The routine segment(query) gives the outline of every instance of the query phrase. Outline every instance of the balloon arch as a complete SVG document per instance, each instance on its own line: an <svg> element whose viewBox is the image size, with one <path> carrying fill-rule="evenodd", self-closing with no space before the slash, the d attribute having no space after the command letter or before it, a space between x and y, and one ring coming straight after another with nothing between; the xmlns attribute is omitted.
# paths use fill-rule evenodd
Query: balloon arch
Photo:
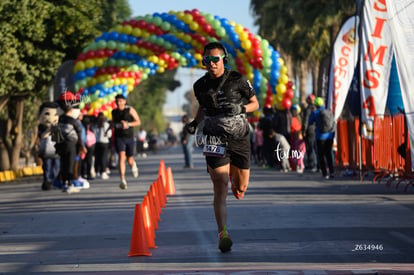
<svg viewBox="0 0 414 275"><path fill-rule="evenodd" d="M121 92L125 97L143 80L156 73L161 73L178 67L197 68L203 68L201 61L203 48L206 43L213 41L220 41L227 49L229 56L229 65L247 77L252 83L262 106L268 104L275 105L280 109L287 109L291 106L295 88L287 75L287 68L279 53L264 39L252 33L241 25L227 19L201 12L197 9L181 11L173 11L142 16L126 21L98 37L80 53L75 61L74 69L75 91L81 98L81 108L83 113L89 115L97 115L100 111L110 118L112 109L116 107L114 100L115 96ZM261 115L257 111L256 116Z"/></svg>

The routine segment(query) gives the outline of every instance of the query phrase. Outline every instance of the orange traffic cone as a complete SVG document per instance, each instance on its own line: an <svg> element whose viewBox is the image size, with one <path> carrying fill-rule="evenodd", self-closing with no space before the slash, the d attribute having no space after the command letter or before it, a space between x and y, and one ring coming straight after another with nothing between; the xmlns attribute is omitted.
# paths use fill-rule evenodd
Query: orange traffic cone
<svg viewBox="0 0 414 275"><path fill-rule="evenodd" d="M159 167L159 171L158 176L161 177L161 178L163 182L163 187L166 188L166 182L167 178L166 177L166 171L165 164L164 160L161 160L160 163Z"/></svg>
<svg viewBox="0 0 414 275"><path fill-rule="evenodd" d="M153 226L152 216L151 211L149 204L149 199L146 195L143 200L142 207L142 213L145 230L149 248L156 248L155 241L155 230Z"/></svg>
<svg viewBox="0 0 414 275"><path fill-rule="evenodd" d="M164 187L162 183L161 177L158 177L156 182L154 182L157 192L161 207L165 207L166 205L167 199Z"/></svg>
<svg viewBox="0 0 414 275"><path fill-rule="evenodd" d="M154 202L155 207L157 215L157 220L160 221L160 215L162 214L162 210L161 205L159 200L158 195L156 188L156 187L153 183L150 187L150 190L152 198Z"/></svg>
<svg viewBox="0 0 414 275"><path fill-rule="evenodd" d="M130 246L130 250L128 254L129 257L136 256L152 256L152 254L149 250L148 244L143 221L141 206L140 204L136 204L134 218L132 233Z"/></svg>
<svg viewBox="0 0 414 275"><path fill-rule="evenodd" d="M166 194L169 195L174 195L176 190L175 191L175 186L173 178L172 171L171 167L168 167L167 170L167 175L166 190Z"/></svg>
<svg viewBox="0 0 414 275"><path fill-rule="evenodd" d="M151 219L153 224L153 228L156 230L158 230L158 214L156 209L156 205L152 196L152 194L149 190L147 193L147 194L149 202L149 207L152 219Z"/></svg>

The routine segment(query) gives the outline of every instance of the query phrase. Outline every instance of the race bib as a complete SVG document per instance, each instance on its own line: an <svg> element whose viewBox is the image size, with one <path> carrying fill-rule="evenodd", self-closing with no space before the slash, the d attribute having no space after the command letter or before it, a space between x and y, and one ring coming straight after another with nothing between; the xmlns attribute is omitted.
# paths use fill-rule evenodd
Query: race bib
<svg viewBox="0 0 414 275"><path fill-rule="evenodd" d="M203 155L208 156L216 157L220 157L220 158L224 157L226 152L226 148L225 144L214 145L210 144L205 144L203 150Z"/></svg>

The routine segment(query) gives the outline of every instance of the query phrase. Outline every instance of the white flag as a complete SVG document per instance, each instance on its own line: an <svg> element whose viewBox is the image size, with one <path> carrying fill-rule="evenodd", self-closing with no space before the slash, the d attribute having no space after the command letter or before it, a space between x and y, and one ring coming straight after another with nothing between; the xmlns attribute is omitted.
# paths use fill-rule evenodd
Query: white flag
<svg viewBox="0 0 414 275"><path fill-rule="evenodd" d="M334 113L335 119L338 119L342 111L353 77L358 58L358 53L359 39L357 33L359 22L359 16L352 16L343 24L337 36L333 47L329 79L328 102L328 108Z"/></svg>
<svg viewBox="0 0 414 275"><path fill-rule="evenodd" d="M404 108L406 115L407 125L411 142L411 168L414 169L414 95L413 91L414 83L414 6L414 0L387 0L388 20L391 30L395 56L400 83Z"/></svg>
<svg viewBox="0 0 414 275"><path fill-rule="evenodd" d="M363 13L361 23L361 49L360 53L361 93L361 101L362 111L361 109L362 134L367 138L372 138L374 126L373 124L375 116L383 116L385 111L386 102L387 98L392 58L393 54L391 34L385 0L365 0L365 4L363 8Z"/></svg>

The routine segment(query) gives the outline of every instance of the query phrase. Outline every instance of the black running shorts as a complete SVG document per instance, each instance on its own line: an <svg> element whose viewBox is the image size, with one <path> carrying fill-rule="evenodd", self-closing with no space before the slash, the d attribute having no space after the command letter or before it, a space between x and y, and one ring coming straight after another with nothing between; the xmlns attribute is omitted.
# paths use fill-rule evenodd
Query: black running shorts
<svg viewBox="0 0 414 275"><path fill-rule="evenodd" d="M250 169L250 144L249 133L244 138L235 140L236 139L228 139L227 144L226 153L224 157L218 157L206 156L207 165L214 169L225 165L230 164L235 166L241 169Z"/></svg>

